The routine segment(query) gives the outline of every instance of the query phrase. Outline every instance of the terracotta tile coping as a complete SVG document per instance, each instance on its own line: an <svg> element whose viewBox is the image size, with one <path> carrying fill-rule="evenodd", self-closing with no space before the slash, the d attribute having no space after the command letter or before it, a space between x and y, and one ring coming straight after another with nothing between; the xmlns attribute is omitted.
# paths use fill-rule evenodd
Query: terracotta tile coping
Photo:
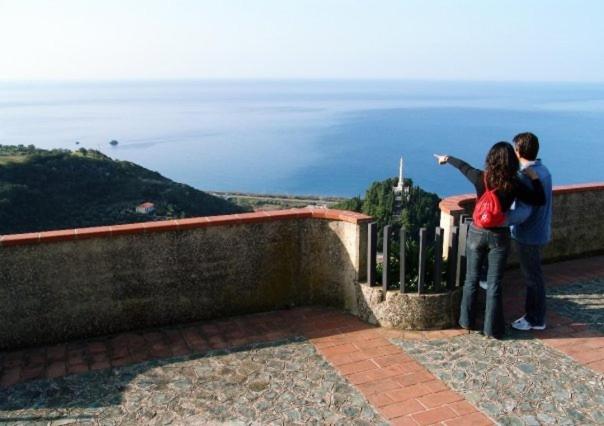
<svg viewBox="0 0 604 426"><path fill-rule="evenodd" d="M465 210L465 206L475 200L475 194L471 193L467 194L457 195L445 198L440 202L439 207L441 211L449 214L456 213L461 213ZM593 183L578 184L566 185L559 185L554 187L553 191L555 196L556 195L581 192L598 191L604 191L604 182L597 182Z"/></svg>
<svg viewBox="0 0 604 426"><path fill-rule="evenodd" d="M27 245L60 241L65 241L89 238L102 238L117 235L132 234L162 231L171 231L216 226L223 226L304 218L335 220L357 224L369 222L373 218L363 214L342 210L301 208L295 209L253 212L248 213L169 220L118 225L51 231L8 235L0 236L0 246L6 246Z"/></svg>

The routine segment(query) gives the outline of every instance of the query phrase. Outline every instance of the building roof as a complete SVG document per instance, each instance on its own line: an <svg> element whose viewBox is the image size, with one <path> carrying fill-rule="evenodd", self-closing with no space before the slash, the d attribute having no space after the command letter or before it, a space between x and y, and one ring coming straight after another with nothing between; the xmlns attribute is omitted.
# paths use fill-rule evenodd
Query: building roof
<svg viewBox="0 0 604 426"><path fill-rule="evenodd" d="M141 204L136 208L153 208L154 206L154 204L150 202L146 202Z"/></svg>

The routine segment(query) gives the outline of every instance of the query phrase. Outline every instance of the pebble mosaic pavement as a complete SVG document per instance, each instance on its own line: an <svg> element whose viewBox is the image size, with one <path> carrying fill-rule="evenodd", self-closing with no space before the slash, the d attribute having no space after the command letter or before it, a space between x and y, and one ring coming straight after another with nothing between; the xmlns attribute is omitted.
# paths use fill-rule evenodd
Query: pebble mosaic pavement
<svg viewBox="0 0 604 426"><path fill-rule="evenodd" d="M162 361L150 361L130 366L55 379L24 383L0 392L0 424L26 424L55 425L72 423L109 425L124 424L215 424L228 422L232 424L302 424L315 423L367 425L385 424L366 400L317 353L312 344L302 339L292 339L237 351L215 351L200 357L167 359Z"/></svg>
<svg viewBox="0 0 604 426"><path fill-rule="evenodd" d="M347 314L329 309L310 307L131 333L53 346L0 353L0 425L133 424L253 425L260 424L310 424L477 425L604 424L604 256L545 266L548 283L548 329L542 332L510 332L502 342L460 330L425 332L404 332L372 327ZM512 270L506 279L506 311L510 320L522 311L523 292L519 275Z"/></svg>

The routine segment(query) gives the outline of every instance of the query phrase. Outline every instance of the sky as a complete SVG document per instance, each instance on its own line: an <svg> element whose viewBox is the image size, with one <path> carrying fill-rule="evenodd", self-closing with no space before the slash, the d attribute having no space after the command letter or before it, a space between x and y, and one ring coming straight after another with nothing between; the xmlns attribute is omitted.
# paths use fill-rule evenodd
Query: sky
<svg viewBox="0 0 604 426"><path fill-rule="evenodd" d="M0 0L0 80L77 80L222 78L233 79L384 79L602 82L604 76L604 0L222 0Z"/></svg>

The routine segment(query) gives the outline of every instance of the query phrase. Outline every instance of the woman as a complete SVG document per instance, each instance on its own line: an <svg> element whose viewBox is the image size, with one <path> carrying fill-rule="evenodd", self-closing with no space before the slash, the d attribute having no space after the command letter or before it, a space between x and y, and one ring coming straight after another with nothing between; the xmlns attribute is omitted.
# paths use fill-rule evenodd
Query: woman
<svg viewBox="0 0 604 426"><path fill-rule="evenodd" d="M473 329L475 320L475 298L480 275L480 269L484 259L488 259L486 306L483 332L486 337L503 338L505 328L502 299L502 279L510 245L510 232L508 227L503 224L493 227L479 227L473 223L469 229L466 248L467 264L459 323L462 328ZM545 201L545 193L536 172L529 168L524 172L531 179L532 189L523 184L518 177L519 163L512 145L506 142L498 142L488 152L484 171L472 167L460 159L445 155L436 155L439 164L449 163L458 169L475 187L478 200L487 191L493 190L503 213L507 212L516 198L532 205L543 205Z"/></svg>

